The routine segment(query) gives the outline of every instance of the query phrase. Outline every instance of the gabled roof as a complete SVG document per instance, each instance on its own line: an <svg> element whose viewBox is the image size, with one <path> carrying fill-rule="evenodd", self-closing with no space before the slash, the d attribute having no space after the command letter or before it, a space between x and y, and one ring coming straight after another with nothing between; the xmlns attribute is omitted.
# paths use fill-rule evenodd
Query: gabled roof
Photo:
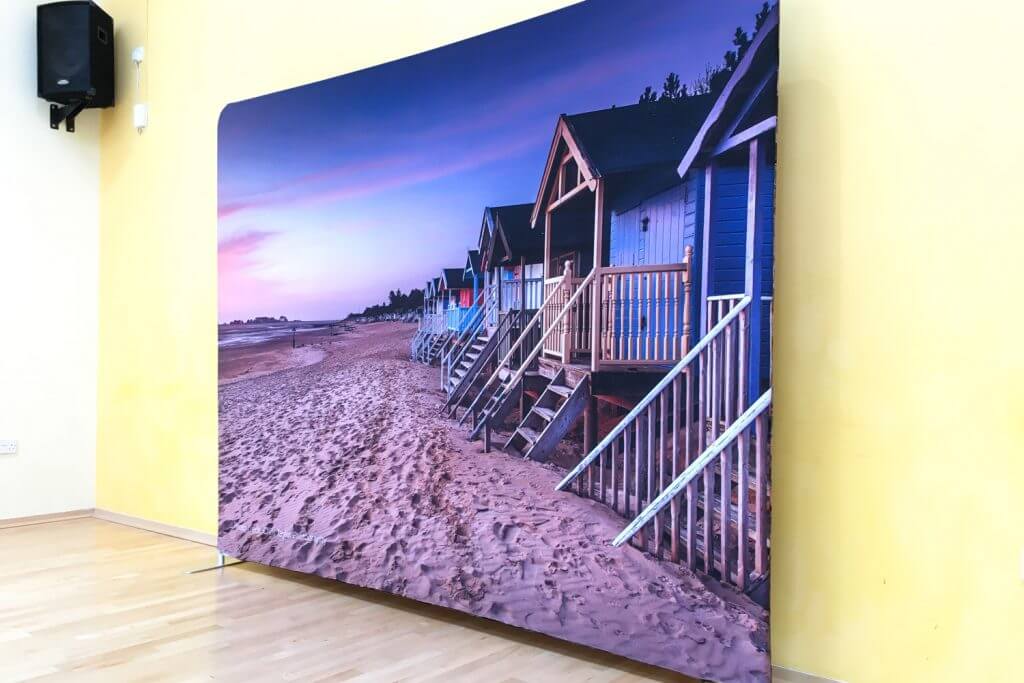
<svg viewBox="0 0 1024 683"><path fill-rule="evenodd" d="M475 250L469 250L466 265L464 269L464 273L468 273L473 276L478 275L481 271L481 256L480 251L473 249Z"/></svg>
<svg viewBox="0 0 1024 683"><path fill-rule="evenodd" d="M490 240L493 229L493 217L490 212L489 208L485 207L478 240L478 248L482 255L485 254L487 246Z"/></svg>
<svg viewBox="0 0 1024 683"><path fill-rule="evenodd" d="M496 234L492 241L494 250L492 259L497 263L508 261L516 262L524 257L528 259L543 255L544 245L544 236L542 231L531 230L530 218L533 204L525 203L495 207L492 210L496 225Z"/></svg>
<svg viewBox="0 0 1024 683"><path fill-rule="evenodd" d="M563 142L576 159L585 182L593 189L596 179L617 175L644 173L646 189L655 191L678 181L676 170L683 153L698 131L712 104L711 95L700 95L674 101L663 101L612 108L559 117L542 180L531 216L531 223L535 228L546 197L555 180L555 170L560 162Z"/></svg>
<svg viewBox="0 0 1024 683"><path fill-rule="evenodd" d="M731 134L730 128L741 122L746 108L764 89L776 87L779 58L779 8L776 4L761 27L712 108L700 129L687 149L677 169L678 176L682 177L696 164L711 155L723 136ZM765 121L774 128L774 116ZM764 94L777 97L773 90Z"/></svg>
<svg viewBox="0 0 1024 683"><path fill-rule="evenodd" d="M425 292L426 298L433 298L437 293L440 285L441 279L436 277L427 281Z"/></svg>
<svg viewBox="0 0 1024 683"><path fill-rule="evenodd" d="M691 141L705 118L712 104L710 96L692 96L682 100L625 106L566 116L568 127L595 176L602 177L615 173L628 172L654 165L677 164L685 145Z"/></svg>
<svg viewBox="0 0 1024 683"><path fill-rule="evenodd" d="M463 269L457 268L446 268L442 270L441 283L441 289L461 289L472 285L466 282Z"/></svg>

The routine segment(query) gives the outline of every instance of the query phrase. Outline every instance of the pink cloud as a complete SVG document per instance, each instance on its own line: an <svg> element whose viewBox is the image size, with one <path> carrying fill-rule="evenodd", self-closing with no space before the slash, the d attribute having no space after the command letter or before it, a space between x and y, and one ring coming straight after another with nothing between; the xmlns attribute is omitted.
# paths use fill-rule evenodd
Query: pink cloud
<svg viewBox="0 0 1024 683"><path fill-rule="evenodd" d="M220 203L218 207L218 216L222 218L230 216L250 208L273 205L286 199L297 191L301 193L311 185L334 180L339 180L376 171L385 170L408 161L408 155L395 155L344 164L301 175L295 178L280 183L259 193L246 196L230 201Z"/></svg>
<svg viewBox="0 0 1024 683"><path fill-rule="evenodd" d="M370 195L383 191L405 187L438 179L514 155L538 144L543 138L531 134L470 150L466 153L443 162L411 158L407 155L393 155L368 164L347 164L306 176L309 180L305 183L300 179L283 184L290 191L286 193L264 194L220 205L218 212L219 217L224 218L250 209L289 206L312 206ZM337 180L329 187L317 187L317 181Z"/></svg>
<svg viewBox="0 0 1024 683"><path fill-rule="evenodd" d="M271 301L279 295L279 284L253 273L254 267L260 265L257 253L275 233L264 231L250 231L222 240L218 245L218 287L219 309L222 319L241 316L240 311L246 310L253 301Z"/></svg>

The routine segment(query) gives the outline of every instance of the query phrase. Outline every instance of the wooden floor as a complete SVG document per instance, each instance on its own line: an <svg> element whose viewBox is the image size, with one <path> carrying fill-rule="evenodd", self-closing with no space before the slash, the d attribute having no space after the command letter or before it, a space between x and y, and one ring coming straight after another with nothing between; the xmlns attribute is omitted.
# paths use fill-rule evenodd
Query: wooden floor
<svg viewBox="0 0 1024 683"><path fill-rule="evenodd" d="M183 572L213 564L216 552L206 546L91 518L0 528L0 681L365 681L570 682L685 681L690 679L496 623L327 580L249 564L192 575Z"/></svg>

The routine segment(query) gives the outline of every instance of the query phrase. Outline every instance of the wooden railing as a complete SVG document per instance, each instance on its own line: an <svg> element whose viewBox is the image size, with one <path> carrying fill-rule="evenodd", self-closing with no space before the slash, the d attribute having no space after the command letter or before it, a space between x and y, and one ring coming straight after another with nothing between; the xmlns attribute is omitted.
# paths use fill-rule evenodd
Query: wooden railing
<svg viewBox="0 0 1024 683"><path fill-rule="evenodd" d="M499 316L499 321L496 327L490 331L496 338L496 343L486 345L482 351L483 357L475 359L474 363L479 363L479 370L475 373L465 375L453 389L449 392L448 399L441 411L448 411L449 417L457 417L457 409L481 373L486 373L486 368L490 366L494 358L503 358L507 350L514 339L516 327L519 323L520 311L511 311ZM514 358L508 362L512 367L516 367Z"/></svg>
<svg viewBox="0 0 1024 683"><path fill-rule="evenodd" d="M649 552L661 555L666 542L673 562L684 558L689 566L717 576L723 581L745 591L749 583L767 575L769 564L769 520L768 497L770 457L770 411L772 390L768 389L732 423L656 497L639 514L613 541L615 547L631 541Z"/></svg>
<svg viewBox="0 0 1024 683"><path fill-rule="evenodd" d="M467 310L472 311L466 319L461 331L456 337L450 348L446 351L441 363L442 388L450 394L452 388L450 384L452 372L459 364L471 345L472 340L476 338L491 312L489 303L485 306L476 306Z"/></svg>
<svg viewBox="0 0 1024 683"><path fill-rule="evenodd" d="M708 329L712 326L735 306L738 302L744 298L745 294L741 293L713 295L707 298L707 311ZM771 360L774 356L773 342L774 328L774 301L772 296L761 296L762 306L768 310L762 313L762 333L767 337L769 370L769 385L773 384L771 380L772 366Z"/></svg>
<svg viewBox="0 0 1024 683"><path fill-rule="evenodd" d="M484 408L484 413L488 411L487 405L497 406L522 379L527 369L541 353L546 341L559 324L568 314L586 291L589 284L593 281L595 273L591 272L576 288L574 293L570 295L563 308L551 321L551 327L542 327L543 331L534 344L533 340L537 337L533 331L544 321L544 311L553 300L561 295L561 288L554 288L546 298L541 307L524 328L511 348L498 364L496 368L463 416L460 423L473 412L479 401L483 399L488 401ZM509 362L524 347L528 340L532 345L532 350L521 359L519 367L512 374ZM489 424L490 414L485 414L482 421L475 426L470 436L474 439L483 427ZM566 263L565 279L567 283L571 278L571 264ZM505 373L512 375L506 381L502 377Z"/></svg>
<svg viewBox="0 0 1024 683"><path fill-rule="evenodd" d="M499 282L492 280L485 285L484 292L484 296L485 306L488 310L488 314L484 324L489 328L497 327L499 310L498 299Z"/></svg>
<svg viewBox="0 0 1024 683"><path fill-rule="evenodd" d="M445 320L443 315L439 313L428 313L423 316L423 323L422 327L427 334L434 335L441 333L445 328Z"/></svg>
<svg viewBox="0 0 1024 683"><path fill-rule="evenodd" d="M738 301L712 328L556 487L563 491L575 482L579 495L598 499L626 517L633 517L655 500L658 495L714 441L745 407L747 333L749 297ZM661 554L664 539L662 518L658 516L651 541L654 552ZM672 559L679 562L678 538L670 535ZM679 510L674 507L668 520L673 530L678 530ZM639 528L640 546L646 542L645 529ZM692 565L696 558L691 552L684 558Z"/></svg>
<svg viewBox="0 0 1024 683"><path fill-rule="evenodd" d="M564 363L570 363L574 353L588 353L591 347L591 309L592 289L588 283L593 280L593 273L586 278L576 278L571 275L570 265L567 261L565 273L561 277L544 280L545 296L545 303L543 308L545 336L543 351L560 359ZM580 288L585 289L577 295ZM583 287L584 282L589 286Z"/></svg>
<svg viewBox="0 0 1024 683"><path fill-rule="evenodd" d="M467 308L458 307L450 308L445 311L446 320L448 329L454 332L461 332L469 320L477 310L478 306L472 306Z"/></svg>
<svg viewBox="0 0 1024 683"><path fill-rule="evenodd" d="M597 363L599 367L654 365L667 365L676 363L688 351L691 332L691 295L690 265L692 258L692 248L687 247L685 259L682 263L646 266L609 267L601 269L599 290L601 298L598 323L600 348Z"/></svg>
<svg viewBox="0 0 1024 683"><path fill-rule="evenodd" d="M509 280L500 281L501 291L501 312L521 309L523 296L523 283L520 278ZM537 310L544 299L546 294L544 286L545 281L541 278L527 278L525 282L526 310ZM561 281L560 277L553 280Z"/></svg>

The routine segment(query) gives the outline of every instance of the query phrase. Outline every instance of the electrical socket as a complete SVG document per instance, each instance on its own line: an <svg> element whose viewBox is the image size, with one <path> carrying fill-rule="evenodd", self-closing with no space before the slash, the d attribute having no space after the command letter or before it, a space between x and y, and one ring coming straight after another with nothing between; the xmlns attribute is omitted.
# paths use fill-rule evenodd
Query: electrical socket
<svg viewBox="0 0 1024 683"><path fill-rule="evenodd" d="M0 440L0 455L12 455L17 453L17 448L18 444L17 440Z"/></svg>

